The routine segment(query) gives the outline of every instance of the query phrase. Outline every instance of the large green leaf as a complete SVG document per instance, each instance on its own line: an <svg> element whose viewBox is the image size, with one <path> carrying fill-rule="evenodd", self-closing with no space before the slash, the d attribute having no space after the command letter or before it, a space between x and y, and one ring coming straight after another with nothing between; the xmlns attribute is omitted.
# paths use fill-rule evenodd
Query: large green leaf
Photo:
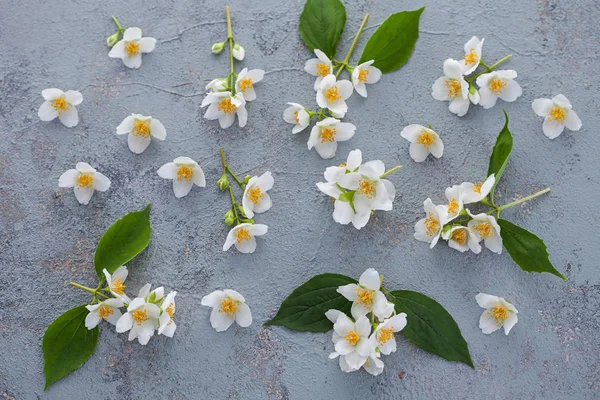
<svg viewBox="0 0 600 400"><path fill-rule="evenodd" d="M391 291L388 299L393 302L397 313L403 312L407 314L407 325L402 331L407 338L416 346L450 361L457 361L462 362L474 368L467 344L462 335L458 326L450 314L436 301L418 292L403 290Z"/></svg>
<svg viewBox="0 0 600 400"><path fill-rule="evenodd" d="M414 49L417 40L419 36L419 25L420 17L425 7L417 10L400 12L390 15L375 32L368 41L361 56L359 63L374 60L373 66L379 68L384 74L395 70L403 66L409 59Z"/></svg>
<svg viewBox="0 0 600 400"><path fill-rule="evenodd" d="M45 390L57 381L76 369L90 358L95 350L98 339L99 327L89 330L85 326L85 319L88 313L85 305L81 305L70 310L61 315L53 322L49 326L44 334L42 346L44 357L44 372L46 379Z"/></svg>
<svg viewBox="0 0 600 400"><path fill-rule="evenodd" d="M96 272L101 279L103 276L103 269L107 269L111 273L132 259L144 249L148 246L151 234L151 229L149 217L150 213L150 204L145 209L127 214L112 225L103 236L100 240L96 249L94 260Z"/></svg>
<svg viewBox="0 0 600 400"><path fill-rule="evenodd" d="M315 276L293 291L283 302L275 317L265 323L265 325L281 325L293 330L313 332L326 332L332 329L334 325L325 317L325 312L331 309L336 309L349 314L352 303L336 291L337 287L358 282L353 279L344 275L327 273Z"/></svg>
<svg viewBox="0 0 600 400"><path fill-rule="evenodd" d="M504 219L499 219L498 223L501 229L500 233L505 247L512 258L524 271L540 273L545 272L553 274L565 280L568 279L556 270L549 260L549 256L546 246L542 240L534 234Z"/></svg>
<svg viewBox="0 0 600 400"><path fill-rule="evenodd" d="M307 0L300 18L299 29L301 37L310 50L318 49L324 52L329 58L333 58L343 30L346 22L346 13L344 5L338 0Z"/></svg>
<svg viewBox="0 0 600 400"><path fill-rule="evenodd" d="M498 136L490 158L487 176L495 173L495 183L490 192L490 199L494 205L494 194L495 188L503 174L513 147L513 137L508 127L509 119L505 110L503 110L505 117L505 124Z"/></svg>

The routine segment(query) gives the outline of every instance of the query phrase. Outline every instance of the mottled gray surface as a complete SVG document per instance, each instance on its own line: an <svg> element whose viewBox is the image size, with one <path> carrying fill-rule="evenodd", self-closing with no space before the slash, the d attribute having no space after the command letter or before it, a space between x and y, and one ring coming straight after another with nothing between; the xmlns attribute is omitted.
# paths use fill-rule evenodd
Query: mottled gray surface
<svg viewBox="0 0 600 400"><path fill-rule="evenodd" d="M357 125L356 137L340 146L336 159L327 161L306 149L307 132L293 136L281 117L285 101L314 105L313 79L301 70L310 55L296 32L303 1L231 1L235 33L248 52L243 65L268 71L250 108L247 128L222 131L215 122L204 121L199 109L204 85L214 77L227 74L228 58L210 55L210 44L225 37L226 24L221 1L110 1L106 2L5 0L0 15L0 129L3 137L0 152L0 395L12 399L159 399L254 399L485 398L588 399L600 397L599 325L600 275L598 268L599 171L597 128L600 124L598 71L599 5L595 0L481 1L427 1L416 50L406 66L370 87L367 101L354 94L346 120ZM386 287L418 290L435 298L452 313L468 342L476 370L435 357L400 338L397 353L384 358L386 370L377 378L362 372L345 375L327 356L332 349L329 334L295 333L279 327L261 328L291 290L318 272L336 272L356 276L371 265L384 274ZM177 333L173 339L155 336L145 348L104 326L95 355L81 368L43 393L41 339L47 325L62 312L88 300L86 293L68 287L68 280L94 285L93 252L99 237L116 218L151 203L153 232L150 247L130 264L129 288L135 293L146 281L178 291ZM442 244L433 251L413 239L413 223L420 218L425 197L441 202L445 186L484 177L493 140L503 125L502 105L510 116L516 146L497 195L503 203L550 185L552 193L505 213L505 217L539 234L549 246L552 263L570 279L566 283L551 275L527 275L505 254L461 254ZM464 119L448 113L447 104L431 99L430 89L446 57L460 57L463 43L474 34L485 38L484 58L490 62L510 53L515 57L505 67L517 69L524 94L516 103L501 104L490 110L472 109ZM392 212L378 213L361 232L332 222L330 200L315 188L326 166L341 163L354 148L361 148L366 160L381 159L389 166L405 164L391 179L399 192ZM274 172L273 210L256 218L271 228L254 255L220 251L228 229L221 221L229 199L213 185L221 173L218 146L225 148L232 165L240 174ZM245 295L256 320L250 328L217 333L208 324L209 309L199 307L200 297L218 288L234 288ZM140 70L127 70L120 60L109 59L104 39L114 30L110 15L117 15L125 26L141 26L145 34L159 39L155 52L144 57ZM567 132L552 142L541 134L541 119L531 111L532 99L565 93L584 122L580 133ZM514 301L521 319L510 335L483 335L477 325L481 311L473 297L482 290ZM114 135L115 127L131 112L155 116L165 124L169 137L137 156L129 152L125 138ZM48 87L81 90L80 125L69 130L56 121L46 124L37 118L41 90ZM391 12L422 7L423 1L360 1L347 3L348 19L339 54L343 56L365 12L373 14L358 48ZM88 206L79 206L71 190L58 189L58 176L79 161L87 161L113 181L109 192L95 195ZM158 167L181 154L195 158L204 168L210 185L176 200L169 183L156 175ZM443 158L416 164L408 157L408 144L398 133L407 123L433 124L447 146Z"/></svg>

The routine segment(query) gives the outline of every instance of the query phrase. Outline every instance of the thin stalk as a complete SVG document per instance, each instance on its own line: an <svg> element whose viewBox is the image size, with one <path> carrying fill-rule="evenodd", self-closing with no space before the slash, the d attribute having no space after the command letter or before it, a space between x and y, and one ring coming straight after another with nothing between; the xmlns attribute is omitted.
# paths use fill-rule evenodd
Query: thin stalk
<svg viewBox="0 0 600 400"><path fill-rule="evenodd" d="M399 165L385 172L384 174L380 175L380 179L381 179L392 173L396 171L402 167L402 165Z"/></svg>
<svg viewBox="0 0 600 400"><path fill-rule="evenodd" d="M234 196L231 186L228 187L229 190L231 203L232 203L232 210L233 208L235 218L238 224L240 223L240 221L237 208L237 203Z"/></svg>
<svg viewBox="0 0 600 400"><path fill-rule="evenodd" d="M69 284L80 289L88 292L94 295L95 296L101 296L107 299L111 298L101 293L98 293L98 289L94 289L86 286L84 286L75 282L69 282Z"/></svg>
<svg viewBox="0 0 600 400"><path fill-rule="evenodd" d="M364 18L358 30L344 59L340 64L339 68L335 75L337 79L343 69L349 67L348 63L356 45L360 37L368 19L371 14L367 13Z"/></svg>
<svg viewBox="0 0 600 400"><path fill-rule="evenodd" d="M225 156L224 151L221 147L219 150L223 167L225 172L229 173L231 176L238 184L242 189L245 189L245 184L232 172L227 163L226 160Z"/></svg>
<svg viewBox="0 0 600 400"><path fill-rule="evenodd" d="M111 16L119 31L120 32L124 31L126 29L124 29L116 18L115 16Z"/></svg>
<svg viewBox="0 0 600 400"><path fill-rule="evenodd" d="M234 42L232 31L232 26L229 6L224 7L226 11L227 29L227 40L229 44L230 70L230 88L234 87L233 79L234 75L234 68L233 45L233 40Z"/></svg>
<svg viewBox="0 0 600 400"><path fill-rule="evenodd" d="M542 190L512 202L504 205L500 206L497 208L498 212L522 203L532 199L546 193L550 192L551 188L547 188Z"/></svg>
<svg viewBox="0 0 600 400"><path fill-rule="evenodd" d="M486 73L490 72L495 68L506 61L512 57L512 55L507 55L490 66L488 66L484 64L482 65L487 69L484 71L480 72L472 77L468 79L466 79L469 83L473 82L476 78Z"/></svg>

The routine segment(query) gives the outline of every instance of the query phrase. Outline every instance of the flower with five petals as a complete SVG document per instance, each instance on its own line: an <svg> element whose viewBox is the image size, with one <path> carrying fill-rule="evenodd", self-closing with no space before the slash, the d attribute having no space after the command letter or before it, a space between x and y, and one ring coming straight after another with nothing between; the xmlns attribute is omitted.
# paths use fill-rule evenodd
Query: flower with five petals
<svg viewBox="0 0 600 400"><path fill-rule="evenodd" d="M486 109L488 109L494 106L499 98L507 102L513 102L522 95L522 89L518 83L514 80L517 76L517 72L513 70L498 70L487 73L480 76L476 79L476 83L480 87L479 92L480 98L478 103Z"/></svg>
<svg viewBox="0 0 600 400"><path fill-rule="evenodd" d="M469 85L466 81L463 76L461 65L458 61L451 59L446 59L443 65L444 76L437 79L432 86L432 97L437 100L450 102L449 109L451 112L459 116L464 116L467 112L469 107L470 101L468 96L469 92Z"/></svg>
<svg viewBox="0 0 600 400"><path fill-rule="evenodd" d="M379 350L383 355L388 355L396 351L396 343L394 334L402 330L407 324L407 313L400 313L388 319L383 320L377 327L375 330L374 335Z"/></svg>
<svg viewBox="0 0 600 400"><path fill-rule="evenodd" d="M123 306L123 300L116 298L111 298L97 304L90 305L86 305L86 307L89 312L85 319L85 325L87 329L92 329L96 327L102 319L103 319L115 326L122 314L119 308Z"/></svg>
<svg viewBox="0 0 600 400"><path fill-rule="evenodd" d="M503 245L502 238L500 234L500 227L493 216L483 213L472 215L468 209L466 211L472 219L468 223L468 227L474 235L478 242L483 240L486 247L494 253L501 254Z"/></svg>
<svg viewBox="0 0 600 400"><path fill-rule="evenodd" d="M228 91L221 92L209 92L202 102L201 107L209 106L203 117L209 120L218 119L221 128L225 129L231 126L235 121L235 115L237 115L239 127L244 127L247 122L247 111L245 107L246 102L243 93L238 93L234 96Z"/></svg>
<svg viewBox="0 0 600 400"><path fill-rule="evenodd" d="M139 292L138 297L129 303L126 313L120 317L116 324L116 332L121 333L129 331L129 335L128 340L131 341L137 338L140 344L146 345L159 325L158 321L160 314L160 310L157 305L149 301L150 294L150 284L146 284Z"/></svg>
<svg viewBox="0 0 600 400"><path fill-rule="evenodd" d="M236 93L241 93L243 96L245 101L252 101L256 99L256 93L254 88L254 84L260 82L264 77L265 71L258 69L248 70L248 68L244 68L238 75L235 83L235 87Z"/></svg>

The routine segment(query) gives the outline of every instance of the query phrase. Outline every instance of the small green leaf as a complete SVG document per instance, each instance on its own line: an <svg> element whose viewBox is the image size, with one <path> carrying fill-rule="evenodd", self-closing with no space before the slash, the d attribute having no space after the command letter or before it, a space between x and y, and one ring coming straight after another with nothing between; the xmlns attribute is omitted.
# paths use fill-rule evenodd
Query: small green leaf
<svg viewBox="0 0 600 400"><path fill-rule="evenodd" d="M100 240L96 249L94 260L96 272L101 279L103 278L103 269L107 269L111 273L132 259L144 249L148 246L151 234L151 229L149 217L150 213L150 204L145 209L136 212L132 212L115 222L107 231Z"/></svg>
<svg viewBox="0 0 600 400"><path fill-rule="evenodd" d="M509 119L505 110L503 110L505 117L505 124L498 136L490 158L487 176L495 173L495 183L490 192L490 198L493 205L494 203L494 191L503 173L506 166L513 147L513 137L508 127Z"/></svg>
<svg viewBox="0 0 600 400"><path fill-rule="evenodd" d="M346 22L346 13L344 5L338 0L307 0L302 13L300 16L299 29L302 39L310 50L318 49L324 52L329 58L333 58L343 30Z"/></svg>
<svg viewBox="0 0 600 400"><path fill-rule="evenodd" d="M420 17L425 7L417 10L400 12L390 15L375 32L368 41L364 49L360 59L359 64L370 60L374 60L373 66L377 67L384 73L391 72L403 66L409 59L414 49L417 40L419 36L419 25Z"/></svg>
<svg viewBox="0 0 600 400"><path fill-rule="evenodd" d="M314 332L326 332L332 329L333 325L325 316L325 312L331 309L336 309L349 314L352 303L336 291L337 287L358 282L353 279L344 275L327 273L315 276L293 291L283 302L275 317L265 323L265 325L277 325L284 326L292 330Z"/></svg>
<svg viewBox="0 0 600 400"><path fill-rule="evenodd" d="M347 192L342 192L339 196L339 200L341 201L348 202L352 203L354 198L354 191L345 191Z"/></svg>
<svg viewBox="0 0 600 400"><path fill-rule="evenodd" d="M498 223L501 229L500 233L505 247L512 258L524 271L541 273L545 272L553 274L565 280L568 280L560 272L556 270L549 260L549 256L546 246L542 240L534 234L504 219L499 219Z"/></svg>
<svg viewBox="0 0 600 400"><path fill-rule="evenodd" d="M44 356L44 373L46 378L46 382L44 390L48 389L52 384L61 379L76 369L90 358L95 350L98 339L99 327L89 330L85 326L85 319L88 313L85 305L81 305L66 312L60 316L48 326L43 338L42 348Z"/></svg>
<svg viewBox="0 0 600 400"><path fill-rule="evenodd" d="M462 362L474 368L467 344L462 335L458 326L452 317L439 303L425 295L417 292L404 290L398 290L388 293L388 299L393 302L397 313L403 312L407 314L407 325L401 332L414 344L422 349L439 356L449 361L457 361Z"/></svg>

